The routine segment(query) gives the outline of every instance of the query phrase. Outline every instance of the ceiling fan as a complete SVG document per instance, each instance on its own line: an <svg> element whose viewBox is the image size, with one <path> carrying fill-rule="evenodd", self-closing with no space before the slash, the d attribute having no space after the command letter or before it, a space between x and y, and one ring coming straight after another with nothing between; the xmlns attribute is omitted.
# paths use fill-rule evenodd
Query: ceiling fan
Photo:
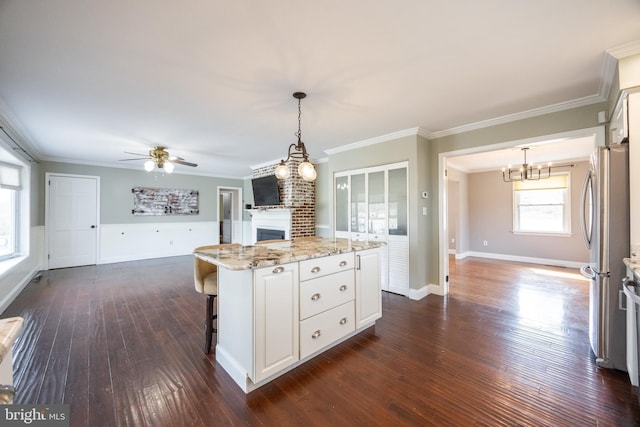
<svg viewBox="0 0 640 427"><path fill-rule="evenodd" d="M173 172L175 163L196 168L197 164L185 161L183 158L175 156L171 156L164 146L154 146L147 155L137 153L125 152L125 153L143 157L123 159L119 161L147 160L144 164L145 171L152 171L155 167L162 168L165 172L169 173Z"/></svg>

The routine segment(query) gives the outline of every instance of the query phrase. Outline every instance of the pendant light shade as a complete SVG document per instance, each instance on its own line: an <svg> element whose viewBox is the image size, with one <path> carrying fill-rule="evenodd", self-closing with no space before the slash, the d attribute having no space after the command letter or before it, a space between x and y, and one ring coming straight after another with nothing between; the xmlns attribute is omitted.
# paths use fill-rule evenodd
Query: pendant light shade
<svg viewBox="0 0 640 427"><path fill-rule="evenodd" d="M315 180L317 176L317 173L313 164L308 161L308 154L305 146L301 139L301 99L305 98L306 94L302 92L295 92L292 96L298 100L298 130L296 134L298 140L296 144L291 144L289 147L287 159L280 162L276 169L275 174L278 179L286 179L290 177L290 172L287 163L290 159L298 159L302 160L298 167L298 173L304 180L310 182Z"/></svg>

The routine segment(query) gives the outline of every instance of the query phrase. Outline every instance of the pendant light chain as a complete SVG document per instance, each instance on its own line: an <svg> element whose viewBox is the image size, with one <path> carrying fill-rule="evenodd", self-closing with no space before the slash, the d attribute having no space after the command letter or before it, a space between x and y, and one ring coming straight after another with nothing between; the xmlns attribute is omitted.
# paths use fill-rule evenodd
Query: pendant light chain
<svg viewBox="0 0 640 427"><path fill-rule="evenodd" d="M281 160L275 171L276 177L280 179L286 179L291 175L286 164L290 159L299 159L303 161L298 166L298 174L306 181L313 181L316 179L317 173L313 165L308 161L308 154L305 146L301 139L301 100L307 96L304 92L295 92L292 96L298 100L298 129L296 134L297 138L297 144L292 144L289 146L288 155L286 160Z"/></svg>

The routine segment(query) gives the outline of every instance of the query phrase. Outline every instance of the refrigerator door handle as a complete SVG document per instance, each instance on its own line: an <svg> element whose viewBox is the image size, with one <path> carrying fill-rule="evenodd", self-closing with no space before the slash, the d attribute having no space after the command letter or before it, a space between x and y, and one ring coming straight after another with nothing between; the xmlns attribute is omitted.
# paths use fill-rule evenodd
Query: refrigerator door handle
<svg viewBox="0 0 640 427"><path fill-rule="evenodd" d="M593 218L591 218L590 224L587 224L587 210L585 207L588 192L591 192L591 197L589 209L591 210L591 215L593 215L593 204L594 200L593 187L593 180L592 173L593 172L589 171L586 176L583 187L581 198L581 207L582 211L580 218L582 232L586 247L589 249L591 248L591 243L593 223Z"/></svg>
<svg viewBox="0 0 640 427"><path fill-rule="evenodd" d="M585 265L580 268L580 270L581 274L585 277L589 279L593 280L595 279L597 275L592 269L590 265Z"/></svg>

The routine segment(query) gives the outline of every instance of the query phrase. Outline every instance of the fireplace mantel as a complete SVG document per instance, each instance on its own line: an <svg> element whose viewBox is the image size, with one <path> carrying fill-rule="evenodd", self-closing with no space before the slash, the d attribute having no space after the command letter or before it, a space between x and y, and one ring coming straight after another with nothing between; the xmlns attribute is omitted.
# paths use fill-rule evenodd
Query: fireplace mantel
<svg viewBox="0 0 640 427"><path fill-rule="evenodd" d="M252 209L251 214L252 244L255 244L257 240L257 229L260 228L274 230L284 231L285 235L285 240L290 240L291 236L292 214L295 209L285 208L279 209Z"/></svg>

